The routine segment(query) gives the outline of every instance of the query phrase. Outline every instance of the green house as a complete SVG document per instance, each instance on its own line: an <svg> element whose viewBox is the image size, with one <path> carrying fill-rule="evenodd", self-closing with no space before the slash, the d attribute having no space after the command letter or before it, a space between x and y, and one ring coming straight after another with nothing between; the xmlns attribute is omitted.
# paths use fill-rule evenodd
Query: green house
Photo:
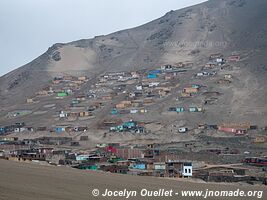
<svg viewBox="0 0 267 200"><path fill-rule="evenodd" d="M91 170L95 171L98 170L98 166L96 165L82 165L84 166L79 166L79 169L86 170Z"/></svg>
<svg viewBox="0 0 267 200"><path fill-rule="evenodd" d="M132 128L136 127L137 123L133 121L128 121L130 122L125 122L123 123L123 127L125 127L129 129Z"/></svg>
<svg viewBox="0 0 267 200"><path fill-rule="evenodd" d="M124 127L120 125L116 127L117 131L123 131L124 129Z"/></svg>
<svg viewBox="0 0 267 200"><path fill-rule="evenodd" d="M56 94L58 95L56 96L60 97L64 97L68 95L66 92L60 92Z"/></svg>
<svg viewBox="0 0 267 200"><path fill-rule="evenodd" d="M197 89L201 88L200 87L200 85L196 84L192 84L192 86L190 87Z"/></svg>
<svg viewBox="0 0 267 200"><path fill-rule="evenodd" d="M121 126L110 127L110 131L116 132L120 132L124 130L124 127L120 125Z"/></svg>
<svg viewBox="0 0 267 200"><path fill-rule="evenodd" d="M74 104L79 104L81 102L79 100L75 99L74 100L73 99L71 103Z"/></svg>
<svg viewBox="0 0 267 200"><path fill-rule="evenodd" d="M189 112L198 112L198 109L195 107L190 107L189 110Z"/></svg>
<svg viewBox="0 0 267 200"><path fill-rule="evenodd" d="M117 163L118 161L122 161L124 159L116 157L115 158L111 158L107 161L109 162L112 163Z"/></svg>
<svg viewBox="0 0 267 200"><path fill-rule="evenodd" d="M118 114L118 110L114 108L114 109L111 110L111 114L113 115L117 115Z"/></svg>
<svg viewBox="0 0 267 200"><path fill-rule="evenodd" d="M176 107L176 112L180 113L185 111L186 110L182 107L178 107L177 109Z"/></svg>

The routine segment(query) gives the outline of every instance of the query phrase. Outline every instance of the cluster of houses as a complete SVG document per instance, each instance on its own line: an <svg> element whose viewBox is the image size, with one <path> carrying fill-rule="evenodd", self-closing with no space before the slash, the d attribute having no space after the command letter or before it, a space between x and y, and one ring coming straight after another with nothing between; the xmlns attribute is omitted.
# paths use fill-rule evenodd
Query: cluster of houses
<svg viewBox="0 0 267 200"><path fill-rule="evenodd" d="M140 133L144 133L145 129L144 130L144 125L141 123L139 123L135 121L130 120L132 121L125 122L117 126L111 126L110 129L111 132L129 132Z"/></svg>
<svg viewBox="0 0 267 200"><path fill-rule="evenodd" d="M86 88L82 87L89 81L86 76L75 77L71 76L56 76L49 86L37 92L35 97L26 99L28 104L36 103L44 97L68 100L68 105L61 110L55 109L58 124L50 127L31 127L22 122L4 126L0 126L0 158L19 161L33 161L46 162L53 165L66 165L83 170L98 170L115 173L162 177L192 177L202 179L206 181L227 182L250 181L255 177L245 174L248 170L246 166L253 166L267 168L266 157L249 157L243 160L244 166L232 166L228 165L212 166L199 166L198 161L186 160L153 144L145 146L120 146L120 144L97 144L95 149L86 151L79 150L80 142L89 140L88 136L81 135L79 141L74 140L70 137L42 137L34 139L25 139L21 141L16 138L4 137L10 133L50 131L55 133L70 132L86 132L93 127L72 125L71 121L88 120L94 117L106 107L107 112L105 116L109 116L110 120L104 117L99 120L99 127L111 132L118 133L123 132L144 134L148 132L145 128L145 123L130 119L135 115L149 115L151 107L172 94L178 94L179 106L173 105L166 109L170 112L175 112L181 115L186 112L194 115L205 111L206 106L216 103L221 93L214 91L206 91L207 86L200 84L194 83L181 86L180 76L186 73L192 67L192 63L178 63L174 65L163 65L153 69L128 72L108 72L100 76L95 83ZM198 73L194 74L193 78L198 80L217 77L219 70L224 69L227 63L240 61L240 57L234 54L225 59L222 54L212 54L206 64ZM223 123L214 125L200 124L192 129L207 130L229 133L237 136L244 135L251 131L260 129L250 123ZM217 155L226 154L238 154L238 152L230 149L205 149L204 153L213 153ZM231 74L225 74L215 83L222 84L231 84L233 78ZM203 95L204 101L200 104L187 104L188 98L196 98L199 94ZM265 143L267 139L263 136L258 136L253 138L253 143ZM178 133L185 133L190 129L186 127L178 127ZM196 148L194 144L189 143L184 145L184 149ZM10 115L23 115L26 111L16 112ZM57 148L63 144L65 148ZM264 182L266 179L257 179Z"/></svg>
<svg viewBox="0 0 267 200"><path fill-rule="evenodd" d="M196 74L195 77L198 78L202 78L206 77L213 76L217 75L218 71L218 70L222 70L225 69L228 64L232 62L237 62L240 60L240 56L229 56L226 60L223 55L219 53L215 54L210 55L209 60L210 61L206 63L204 67L202 67L201 71ZM232 77L230 74L226 74L224 77L224 79L221 79L218 83L225 81L231 81Z"/></svg>
<svg viewBox="0 0 267 200"><path fill-rule="evenodd" d="M18 122L16 123L11 125L3 126L0 127L0 135L2 135L14 132L30 131L34 130L33 129L32 127L27 127L24 122Z"/></svg>
<svg viewBox="0 0 267 200"><path fill-rule="evenodd" d="M172 90L178 87L179 80L178 79L178 75L188 71L182 68L186 65L182 63L178 63L177 65L164 65L153 70L143 70L128 72L107 72L100 77L96 83L92 84L88 90L80 91L78 96L74 95L68 107L64 110L57 111L57 117L62 121L80 120L93 118L107 106L111 107L110 108L109 114L118 116L123 115L143 115L149 112L149 106L157 103L157 100L161 100L171 94ZM125 131L143 133L144 131L143 126L135 126L134 128L125 126L126 122L124 122L125 124L118 124L115 126L108 127L110 131L117 132ZM77 79L82 84L86 82L87 78L81 79L81 77L75 78L67 76L58 77L53 80L53 84L58 86L63 83L66 85L66 83L76 83ZM63 98L70 94L66 93L67 94L60 94L59 96ZM199 89L197 85L194 85L195 90ZM55 90L50 87L49 90ZM187 93L188 89L184 92ZM195 91L191 91L192 94ZM110 102L112 102L112 108Z"/></svg>
<svg viewBox="0 0 267 200"><path fill-rule="evenodd" d="M85 76L81 76L77 77L68 75L64 76L57 76L52 80L51 85L48 86L39 91L36 92L36 96L35 97L27 98L27 103L33 103L37 100L35 99L46 96L51 96L55 95L57 99L58 98L63 98L69 95L72 95L75 91L79 91L80 90L82 85L86 83L88 80L89 79Z"/></svg>
<svg viewBox="0 0 267 200"><path fill-rule="evenodd" d="M80 90L83 85L88 82L88 78L85 76L76 77L67 75L63 76L57 76L53 79L52 84L41 91L37 92L37 96L50 96L56 94L56 98L62 99L68 96L70 100L69 105L62 110L55 109L57 113L55 116L60 119L60 122L66 122L83 120L87 120L94 117L106 107L109 107L109 114L118 117L124 117L121 115L126 115L126 117L131 118L131 115L144 115L150 112L150 107L160 101L172 94L178 91L179 93L177 100L188 98L193 98L201 93L206 97L202 104L192 105L183 105L170 107L168 111L180 113L186 112L193 113L202 113L206 110L203 107L217 102L219 93L206 91L206 86L199 84L190 84L180 89L180 78L194 65L191 63L177 63L172 65L168 64L152 69L127 72L122 71L116 72L107 72L98 77L96 82L89 86L88 90ZM228 62L236 62L240 60L240 56L234 55L225 59L221 53L210 55L209 61L195 77L215 76L218 70L225 66ZM144 133L143 127L129 128L121 124L117 124L116 126L106 127L110 130L116 132L127 131ZM231 83L232 79L232 74L225 74L223 78L218 81L219 84ZM70 131L75 127L56 127L56 132ZM36 101L33 99L26 99L29 104ZM80 92L74 94L75 90ZM219 130L226 130L225 128Z"/></svg>
<svg viewBox="0 0 267 200"><path fill-rule="evenodd" d="M89 107L79 106L77 105L86 100L86 96L82 94L80 95L74 95L75 93L80 91L83 85L85 85L88 81L88 77L84 76L77 76L79 77L67 75L63 76L64 75L58 75L52 80L50 85L37 92L35 97L27 98L27 100L26 100L28 104L37 103L43 99L44 97L56 99L61 100L59 99L64 99L68 97L70 98L73 97L68 107L69 109L66 111L58 111L58 115L57 115L60 119L75 118L92 117L93 115L91 111L96 109L100 107L101 106L96 103L92 103Z"/></svg>
<svg viewBox="0 0 267 200"><path fill-rule="evenodd" d="M176 66L172 65L164 65L154 70L143 70L128 72L107 72L99 77L96 83L92 83L89 88L83 87L88 81L88 77L84 76L77 77L68 75L63 76L59 75L54 78L49 86L37 92L35 97L29 98L27 99L27 103L32 104L42 100L43 97L61 99L69 99L69 105L61 110L55 109L56 113L55 117L63 121L73 121L93 118L106 106L110 106L110 102L114 102L114 106L110 108L110 115L143 115L149 112L148 106L156 103L157 99L161 99L167 97L173 89L177 87L179 82L177 76L187 71L182 68L186 65L182 63L178 63ZM138 132L142 132L142 130L137 130ZM86 89L81 90L82 87Z"/></svg>
<svg viewBox="0 0 267 200"><path fill-rule="evenodd" d="M170 107L169 110L170 112L174 112L181 113L187 111L191 113L200 112L204 112L204 111L203 107L198 107L192 106L187 108L183 107Z"/></svg>
<svg viewBox="0 0 267 200"><path fill-rule="evenodd" d="M69 142L71 142L71 138L40 138L30 141L29 140L21 141L14 149L14 143L20 141L7 141L13 144L13 146L8 148L8 144L0 145L1 149L0 158L18 161L24 161L47 162L53 165L68 165L74 168L85 170L99 170L114 173L148 176L171 177L192 177L193 171L193 165L191 161L183 160L177 160L171 159L173 155L161 154L160 150L154 147L154 145L149 145L143 148L129 147L121 146L118 144L97 144L97 150L88 152L81 152L83 151L74 152L70 150L57 150L52 147L32 147L36 142L44 144L51 145L59 142L62 144Z"/></svg>
<svg viewBox="0 0 267 200"><path fill-rule="evenodd" d="M53 127L48 127L44 126L40 127L27 126L24 122L18 122L16 123L11 125L3 126L0 127L0 135L7 135L11 133L31 132L41 132L43 131L60 133L61 132L85 132L89 129L85 126L81 126L65 125L56 125Z"/></svg>
<svg viewBox="0 0 267 200"><path fill-rule="evenodd" d="M121 146L117 143L103 144L97 144L95 149L90 151L56 148L56 145L73 142L71 138L49 137L44 137L36 139L19 141L14 138L13 140L5 141L6 143L0 145L0 159L5 159L23 162L44 162L53 165L65 165L82 170L96 171L98 170L106 172L144 176L149 176L175 178L189 177L197 178L212 182L247 182L256 181L266 184L266 177L258 176L253 176L247 172L254 170L255 166L258 170L267 168L266 157L248 157L243 160L243 165L239 166L235 165L204 165L197 161L184 160L180 157L160 148L160 145L154 144L143 146ZM39 148L35 145L39 143ZM40 144L44 145L40 148Z"/></svg>
<svg viewBox="0 0 267 200"><path fill-rule="evenodd" d="M90 129L86 126L74 126L66 124L67 125L60 125L52 127L31 127L27 126L24 122L20 123L16 123L13 125L0 127L0 135L7 135L11 133L32 132L36 132L45 131L58 133L65 132L85 132L89 130ZM139 122L131 120L129 121L124 121L126 122L119 121L112 123L106 123L109 128L110 126L109 131L112 132L126 132L139 133L143 133L145 132L144 123Z"/></svg>
<svg viewBox="0 0 267 200"><path fill-rule="evenodd" d="M36 127L28 126L23 122L18 122L12 125L4 126L0 126L0 135L7 135L11 133L30 132L38 132L45 131L58 133L65 132L85 132L89 130L89 127L85 126L75 126L67 124L65 125L60 125L52 127ZM250 123L246 122L244 123L225 123L213 125L204 124L200 124L194 129L207 130L212 130L220 132L230 133L237 136L244 135L250 131L261 130L257 125L253 125ZM145 124L144 122L140 122L131 120L130 121L114 120L104 120L102 123L106 129L108 127L110 132L121 132L142 133L146 133ZM181 113L187 110L183 107L170 107L168 111L173 112ZM266 143L266 137L262 136L257 136L254 140L255 143ZM187 112L203 112L203 108L199 107L189 107ZM180 127L177 132L184 133L188 131L188 127Z"/></svg>
<svg viewBox="0 0 267 200"><path fill-rule="evenodd" d="M257 130L258 128L259 127L255 125L251 125L251 124L247 122L245 123L224 123L217 125L211 125L203 124L199 124L198 128L203 130L205 129L216 130L220 132L230 133L238 136L239 135L244 135L249 132L247 131Z"/></svg>

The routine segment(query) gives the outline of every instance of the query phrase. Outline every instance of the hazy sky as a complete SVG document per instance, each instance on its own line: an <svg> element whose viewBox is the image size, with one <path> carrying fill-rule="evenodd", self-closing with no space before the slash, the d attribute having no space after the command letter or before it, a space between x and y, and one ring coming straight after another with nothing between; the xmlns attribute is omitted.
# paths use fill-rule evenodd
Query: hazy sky
<svg viewBox="0 0 267 200"><path fill-rule="evenodd" d="M69 42L75 40L89 38L99 35L108 34L120 30L137 26L160 17L170 10L174 10L196 4L206 0L0 0L0 76L29 62L46 51L52 44L59 42Z"/></svg>

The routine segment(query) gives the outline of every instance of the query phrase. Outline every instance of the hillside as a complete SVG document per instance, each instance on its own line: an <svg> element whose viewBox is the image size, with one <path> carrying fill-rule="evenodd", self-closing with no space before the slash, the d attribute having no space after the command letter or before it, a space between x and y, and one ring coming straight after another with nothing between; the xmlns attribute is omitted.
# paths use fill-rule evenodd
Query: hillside
<svg viewBox="0 0 267 200"><path fill-rule="evenodd" d="M68 109L69 103L73 98L86 93L105 72L129 72L156 69L160 66L167 64L174 65L178 63L192 63L191 67L185 69L189 72L179 77L179 88L174 87L170 96L148 107L149 113L145 116L125 116L122 121L133 119L147 123L152 122L161 122L160 128L152 125L150 132L164 133L172 131L170 127L174 124L181 126L187 126L193 130L198 124L203 123L217 124L227 122L234 122L238 123L247 122L261 127L265 127L267 109L266 105L267 95L265 87L266 83L267 23L267 2L263 0L211 0L205 3L175 11L170 11L160 18L141 26L89 39L85 39L63 44L56 44L51 47L42 55L31 62L5 75L0 78L0 97L1 101L0 120L1 125L6 125L24 121L28 126L45 126L52 127L65 124L89 126L91 130L98 131L99 122L104 119L109 119L110 110L122 99L117 99L105 104L104 108L98 113L94 113L94 118L89 120L60 121L57 116L60 111ZM201 115L193 115L186 114L177 116L166 113L169 107L181 105L203 105L204 97L177 102L176 97L185 86L194 83L200 84L205 88L202 92L217 92L221 95L217 104L205 108L206 112ZM87 82L71 96L62 100L45 98L33 104L26 103L26 98L33 98L37 92L48 86L56 76L81 76L87 76ZM242 59L238 62L229 64L233 70L218 73L217 77L203 80L195 79L195 76L209 60L210 54L219 53L226 57L237 54ZM231 85L223 86L218 86L217 82L223 75L232 73L233 79ZM16 118L6 117L11 113L18 110L24 110L32 113ZM173 140L164 136L151 135L147 137L152 139ZM135 136L129 136L128 140L136 140ZM82 106L91 105L90 100ZM178 140L182 139L178 136L172 136ZM191 140L192 136L182 138ZM99 140L106 140L97 135ZM114 136L114 141L121 139Z"/></svg>

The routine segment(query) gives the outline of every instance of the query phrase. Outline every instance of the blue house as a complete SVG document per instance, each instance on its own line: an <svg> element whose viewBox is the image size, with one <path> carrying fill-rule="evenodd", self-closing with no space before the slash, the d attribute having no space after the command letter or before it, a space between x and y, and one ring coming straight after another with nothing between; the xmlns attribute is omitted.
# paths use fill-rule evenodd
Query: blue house
<svg viewBox="0 0 267 200"><path fill-rule="evenodd" d="M134 163L131 167L132 169L145 170L146 168L146 164L144 163Z"/></svg>
<svg viewBox="0 0 267 200"><path fill-rule="evenodd" d="M65 131L65 128L63 127L56 127L55 130L56 133L60 133Z"/></svg>
<svg viewBox="0 0 267 200"><path fill-rule="evenodd" d="M149 73L151 74L159 74L163 71L159 70L154 70Z"/></svg>
<svg viewBox="0 0 267 200"><path fill-rule="evenodd" d="M152 79L157 78L157 74L153 74L151 73L147 75L147 78Z"/></svg>
<svg viewBox="0 0 267 200"><path fill-rule="evenodd" d="M0 134L4 134L6 131L5 127L0 127Z"/></svg>

